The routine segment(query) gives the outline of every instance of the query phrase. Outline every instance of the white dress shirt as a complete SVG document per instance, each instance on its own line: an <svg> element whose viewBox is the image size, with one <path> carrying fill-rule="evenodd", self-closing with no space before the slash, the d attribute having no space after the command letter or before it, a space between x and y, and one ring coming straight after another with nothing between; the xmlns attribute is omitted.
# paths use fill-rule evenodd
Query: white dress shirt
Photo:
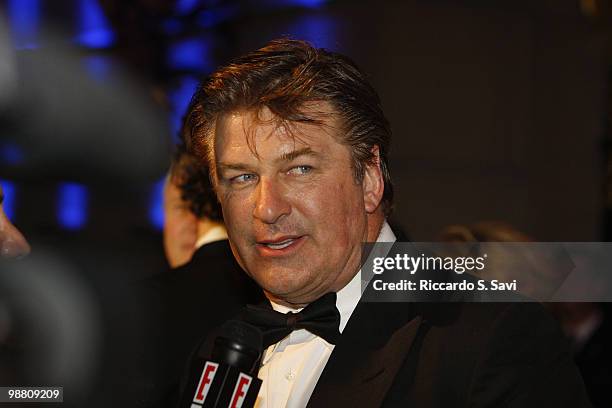
<svg viewBox="0 0 612 408"><path fill-rule="evenodd" d="M293 332L278 343L272 345L264 352L262 364L258 376L263 382L256 401L255 408L298 408L305 407L324 368L335 346L304 329L300 329ZM360 299L362 292L361 271L358 272L352 280L337 293L336 305L340 314L340 325L338 330L342 333ZM397 239L389 226L385 221L376 242L393 242ZM273 309L282 313L301 311L271 302Z"/></svg>
<svg viewBox="0 0 612 408"><path fill-rule="evenodd" d="M228 239L227 231L224 226L215 226L211 228L206 233L199 237L195 244L195 248L198 249L204 245L213 242Z"/></svg>

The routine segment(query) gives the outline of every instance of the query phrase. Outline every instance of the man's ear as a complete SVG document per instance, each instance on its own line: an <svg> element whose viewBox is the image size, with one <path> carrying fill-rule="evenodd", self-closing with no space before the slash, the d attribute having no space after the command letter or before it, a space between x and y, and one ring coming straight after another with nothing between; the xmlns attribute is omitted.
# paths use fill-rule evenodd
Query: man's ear
<svg viewBox="0 0 612 408"><path fill-rule="evenodd" d="M372 147L371 151L373 155L372 161L365 166L362 184L364 197L364 204L366 212L370 214L375 212L381 202L384 191L384 182L380 162L379 148L377 145Z"/></svg>

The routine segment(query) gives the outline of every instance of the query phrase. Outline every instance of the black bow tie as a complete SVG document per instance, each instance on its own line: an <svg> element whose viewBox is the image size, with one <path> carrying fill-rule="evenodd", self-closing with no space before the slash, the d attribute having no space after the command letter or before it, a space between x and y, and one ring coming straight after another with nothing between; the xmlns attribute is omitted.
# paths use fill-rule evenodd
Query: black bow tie
<svg viewBox="0 0 612 408"><path fill-rule="evenodd" d="M331 344L336 344L340 334L339 330L340 316L339 312L336 307L336 292L330 292L313 302L297 313L290 312L286 314L281 313L265 307L249 305L246 307L240 316L241 319L257 327L262 331L264 349L269 346L278 342L295 330L305 329L314 334L321 337Z"/></svg>

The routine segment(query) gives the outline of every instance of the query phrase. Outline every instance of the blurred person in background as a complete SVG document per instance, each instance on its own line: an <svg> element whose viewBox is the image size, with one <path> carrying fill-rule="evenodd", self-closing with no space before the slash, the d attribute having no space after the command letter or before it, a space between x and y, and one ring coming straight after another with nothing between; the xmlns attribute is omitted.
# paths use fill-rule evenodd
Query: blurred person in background
<svg viewBox="0 0 612 408"><path fill-rule="evenodd" d="M531 237L516 229L509 224L501 221L483 221L470 225L452 225L445 227L439 235L440 240L445 241L470 242L530 242L534 241Z"/></svg>
<svg viewBox="0 0 612 408"><path fill-rule="evenodd" d="M0 185L0 257L5 258L18 258L27 255L30 251L30 247L27 241L18 229L10 221L4 211L3 205L5 197L1 183Z"/></svg>
<svg viewBox="0 0 612 408"><path fill-rule="evenodd" d="M610 310L609 304L601 304L590 302L545 302L544 304L558 321L566 337L571 344L575 361L584 379L586 388L592 403L596 407L609 407L611 399L608 389L612 381L612 375L609 364L612 360L607 345L612 339L612 333L609 322ZM439 240L447 242L506 242L510 243L529 242L536 242L532 237L520 231L508 223L500 221L483 221L470 225L453 225L445 227L439 235ZM549 270L542 274L541 265L535 265L534 272L543 275L533 279L528 286L527 293L521 289L522 294L531 295L535 298L550 299L555 293L548 293L544 296L538 296L544 289L559 288L557 284L549 286L541 280L542 276L552 279L557 279L561 276L555 276L553 271ZM509 262L507 256L505 262Z"/></svg>
<svg viewBox="0 0 612 408"><path fill-rule="evenodd" d="M164 185L164 224L163 233L165 254L171 268L175 268L183 265L190 261L199 248L207 244L228 239L224 225L220 208L211 185L207 168L198 163L193 156L187 153L181 144L177 149L172 162L169 174Z"/></svg>
<svg viewBox="0 0 612 408"><path fill-rule="evenodd" d="M528 298L542 302L551 300L570 272L559 263L537 255L537 247L530 247L526 245L498 245L492 244L497 242L514 243L521 243L534 242L534 239L505 222L499 221L484 221L469 225L450 225L443 229L439 236L439 240L446 242L466 243L483 242L492 243L478 250L481 254L486 251L488 256L486 268L480 271L475 270L474 274L489 281L494 280L510 282L516 277L520 282L520 293ZM461 246L465 251L468 246Z"/></svg>

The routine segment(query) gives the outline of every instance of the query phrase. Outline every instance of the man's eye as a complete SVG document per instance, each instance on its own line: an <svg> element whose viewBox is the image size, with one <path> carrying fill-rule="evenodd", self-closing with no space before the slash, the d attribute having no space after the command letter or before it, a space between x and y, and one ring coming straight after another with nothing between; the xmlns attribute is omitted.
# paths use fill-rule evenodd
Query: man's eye
<svg viewBox="0 0 612 408"><path fill-rule="evenodd" d="M241 175L230 178L230 182L234 184L241 184L248 183L255 180L257 175L253 174L241 174Z"/></svg>
<svg viewBox="0 0 612 408"><path fill-rule="evenodd" d="M288 171L289 174L300 175L306 174L312 171L312 166L304 165L299 165L301 166L296 166L292 168Z"/></svg>

